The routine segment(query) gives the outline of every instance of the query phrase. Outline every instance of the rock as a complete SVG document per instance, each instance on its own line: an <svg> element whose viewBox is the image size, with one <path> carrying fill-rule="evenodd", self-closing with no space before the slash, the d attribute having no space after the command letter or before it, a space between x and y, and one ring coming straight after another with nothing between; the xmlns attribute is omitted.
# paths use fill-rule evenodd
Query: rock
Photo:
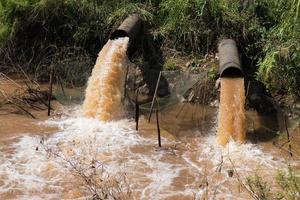
<svg viewBox="0 0 300 200"><path fill-rule="evenodd" d="M141 94L148 95L150 93L149 88L150 87L146 84L142 85L144 86L139 87L139 93Z"/></svg>
<svg viewBox="0 0 300 200"><path fill-rule="evenodd" d="M185 64L185 65L187 68L190 67L191 63L190 61Z"/></svg>
<svg viewBox="0 0 300 200"><path fill-rule="evenodd" d="M218 107L219 106L219 102L216 98L216 100L212 101L210 104L211 107Z"/></svg>
<svg viewBox="0 0 300 200"><path fill-rule="evenodd" d="M234 173L234 170L232 169L228 170L227 169L227 173L229 177L233 177Z"/></svg>
<svg viewBox="0 0 300 200"><path fill-rule="evenodd" d="M217 91L220 87L221 80L222 79L218 78L215 83L215 88Z"/></svg>
<svg viewBox="0 0 300 200"><path fill-rule="evenodd" d="M219 60L219 55L220 54L216 53L215 58L217 60Z"/></svg>

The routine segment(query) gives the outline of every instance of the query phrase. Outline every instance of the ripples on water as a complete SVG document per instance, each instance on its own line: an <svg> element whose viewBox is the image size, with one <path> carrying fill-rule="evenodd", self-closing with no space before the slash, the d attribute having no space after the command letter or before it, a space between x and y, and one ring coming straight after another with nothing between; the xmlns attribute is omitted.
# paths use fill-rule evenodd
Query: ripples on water
<svg viewBox="0 0 300 200"><path fill-rule="evenodd" d="M278 168L282 168L284 164L282 160L275 159L269 154L262 151L258 146L251 144L237 144L231 141L224 149L215 144L216 139L215 128L212 128L210 136L199 136L185 140L176 142L177 147L172 150L156 150L156 137L149 137L134 130L134 123L129 120L123 120L108 122L102 122L98 120L81 117L80 111L76 108L64 116L44 122L44 126L57 126L61 130L56 133L44 138L44 144L39 143L42 138L38 136L25 136L18 138L19 141L1 148L0 173L2 180L0 184L0 196L9 198L28 199L38 198L45 199L69 198L74 199L88 195L81 186L79 181L75 181L71 168L65 161L57 157L49 157L44 150L44 146L58 152L64 157L70 160L80 160L80 162L90 163L95 158L101 162L109 174L126 174L134 199L191 199L194 195L198 198L205 195L236 199L248 197L245 192L241 191L235 174L233 178L228 176L228 170L234 169L242 177L253 175L254 171L271 176ZM163 145L173 147L174 142L163 137Z"/></svg>

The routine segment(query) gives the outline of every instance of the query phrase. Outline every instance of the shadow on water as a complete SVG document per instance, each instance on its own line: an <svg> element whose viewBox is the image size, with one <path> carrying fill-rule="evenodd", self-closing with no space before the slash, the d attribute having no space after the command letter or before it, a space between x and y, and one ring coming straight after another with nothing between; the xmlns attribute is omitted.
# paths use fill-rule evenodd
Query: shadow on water
<svg viewBox="0 0 300 200"><path fill-rule="evenodd" d="M203 137L211 135L216 133L217 121L218 113L218 109L213 107L200 105L201 104L180 103L164 109L159 113L160 124L161 128L166 130L176 137L180 138L183 137ZM256 143L272 141L274 139L278 136L278 132L280 129L278 122L277 116L273 114L262 114L252 109L247 111L246 115L247 121L247 140L251 143ZM156 121L155 116L153 113L151 121ZM144 113L145 116L148 117L148 113Z"/></svg>
<svg viewBox="0 0 300 200"><path fill-rule="evenodd" d="M247 140L251 142L252 143L266 142L272 140L278 136L279 127L278 120L276 115L266 114L261 114L252 110L248 111L247 115L248 123Z"/></svg>
<svg viewBox="0 0 300 200"><path fill-rule="evenodd" d="M169 107L165 109L161 112L160 121L162 127L170 132L177 137L197 137L206 136L211 134L211 130L215 127L217 110L218 109L198 104L184 103L180 103Z"/></svg>
<svg viewBox="0 0 300 200"><path fill-rule="evenodd" d="M141 68L143 74L143 78L148 86L149 88L149 94L152 95L154 94L156 86L160 71L163 70L163 65L165 61L159 46L155 43L153 36L147 32L145 32L142 43L143 65L139 67ZM170 94L170 92L168 89L168 82L166 78L162 75L159 82L158 88L157 95L161 97L166 96Z"/></svg>
<svg viewBox="0 0 300 200"><path fill-rule="evenodd" d="M264 85L250 76L246 78L247 82L245 86L247 90L246 93L246 104L248 124L247 139L253 143L265 142L270 141L276 138L280 130L279 117L278 119L279 114L276 106L273 101L271 94L268 93Z"/></svg>

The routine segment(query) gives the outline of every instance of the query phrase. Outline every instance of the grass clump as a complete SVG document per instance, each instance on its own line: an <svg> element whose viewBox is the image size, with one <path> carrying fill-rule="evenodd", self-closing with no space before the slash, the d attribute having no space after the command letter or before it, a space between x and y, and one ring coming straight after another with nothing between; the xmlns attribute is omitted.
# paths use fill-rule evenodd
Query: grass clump
<svg viewBox="0 0 300 200"><path fill-rule="evenodd" d="M297 171L296 171L289 167L287 173L282 171L279 172L276 178L277 184L278 184L280 188L280 192L278 192L278 196L282 198L283 199L293 200L300 199L300 173Z"/></svg>
<svg viewBox="0 0 300 200"><path fill-rule="evenodd" d="M275 181L271 183L262 179L264 178L256 174L252 176L246 178L246 184L248 192L252 195L252 197L258 200L271 200L275 199L280 200L296 200L300 198L300 173L294 169L293 169L289 166L287 170L288 171L278 171L276 178L275 176Z"/></svg>
<svg viewBox="0 0 300 200"><path fill-rule="evenodd" d="M166 0L161 3L160 8L162 19L160 22L159 32L163 37L168 39L170 44L175 48L194 53L206 54L216 50L217 43L220 38L229 37L236 39L241 46L246 49L257 39L259 39L262 30L275 23L271 14L270 9L272 3L263 0L243 2L236 0L232 1L222 0L177 0L179 1Z"/></svg>
<svg viewBox="0 0 300 200"><path fill-rule="evenodd" d="M263 178L259 176L257 174L251 177L247 177L246 181L246 185L250 186L249 187L249 190L255 195L256 199L263 200L271 199L270 198L272 195L271 188L266 181L263 181Z"/></svg>
<svg viewBox="0 0 300 200"><path fill-rule="evenodd" d="M164 70L171 71L179 70L180 68L177 64L173 59L169 59L165 61L163 68Z"/></svg>

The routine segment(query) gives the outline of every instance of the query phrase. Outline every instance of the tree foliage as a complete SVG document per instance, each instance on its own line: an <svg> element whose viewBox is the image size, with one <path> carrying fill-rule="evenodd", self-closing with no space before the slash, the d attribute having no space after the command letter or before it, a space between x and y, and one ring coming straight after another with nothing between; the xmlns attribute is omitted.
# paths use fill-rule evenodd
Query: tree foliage
<svg viewBox="0 0 300 200"><path fill-rule="evenodd" d="M260 58L260 62L259 63L260 67L258 73L258 78L264 82L270 89L283 93L287 92L300 96L300 26L300 19L299 14L300 4L300 0L294 0L292 1L278 1L275 8L280 11L279 19L279 23L275 26L273 26L266 36L265 38L263 51L265 52L265 56Z"/></svg>
<svg viewBox="0 0 300 200"><path fill-rule="evenodd" d="M173 48L186 54L191 54L198 57L206 54L215 52L218 41L222 38L230 37L236 40L243 55L258 67L257 78L273 91L300 95L300 75L299 62L300 58L299 47L300 0L280 0L276 1L264 0L132 0L27 0L0 0L0 70L14 63L22 64L30 61L25 70L33 74L42 63L46 66L53 61L52 57L63 49L79 48L93 60L107 39L110 32L115 27L130 13L139 13L151 26L151 32L162 45Z"/></svg>

